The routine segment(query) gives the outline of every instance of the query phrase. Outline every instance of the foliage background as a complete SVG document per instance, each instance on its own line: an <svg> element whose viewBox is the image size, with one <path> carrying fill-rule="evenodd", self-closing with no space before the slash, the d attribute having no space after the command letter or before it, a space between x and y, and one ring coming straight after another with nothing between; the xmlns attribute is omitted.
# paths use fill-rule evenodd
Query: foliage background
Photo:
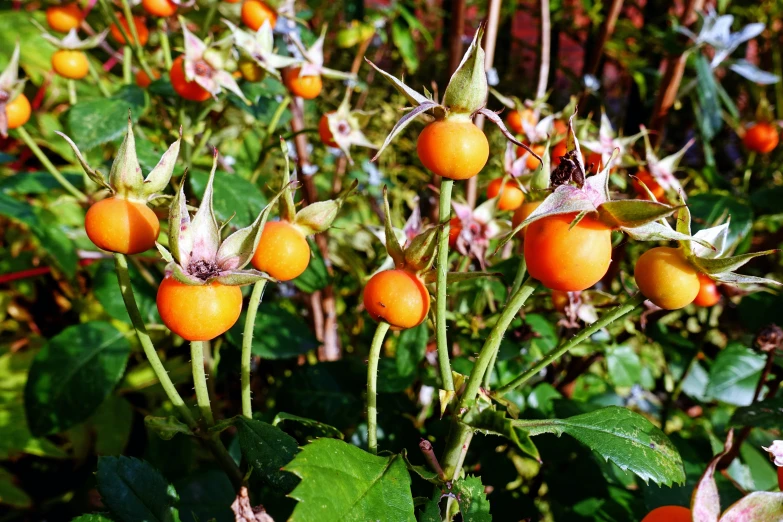
<svg viewBox="0 0 783 522"><path fill-rule="evenodd" d="M121 455L145 460L161 474L148 482L175 485L181 520L231 520L231 484L200 446L186 436L163 440L145 425L144 417L174 414L132 334L109 259L98 254L83 232L84 208L64 194L14 134L2 142L0 173L0 520L65 520L104 508L95 485L103 466L139 466L138 461L97 459ZM762 327L780 320L783 297L767 290L751 294L723 287L724 299L717 307L633 316L594 337L529 385L509 396L524 418L568 417L611 405L627 407L663 426L685 462L686 484L669 488L645 483L568 437L536 437L541 463L495 435L475 437L465 467L483 483L494 520L637 520L658 504L688 504L693 486L731 427L753 425L736 458L718 480L724 509L744 491L777 489L775 470L759 447L780 436L781 406L777 384L783 376L780 358L773 359L770 384L762 394L775 413L761 420L740 416L751 403L766 360L753 342ZM364 408L365 362L374 326L361 307L361 287L386 256L368 227L380 225L380 189L387 183L398 227L417 201L427 217L435 200L429 175L415 156L415 130L406 131L375 166L366 151L354 151L355 165L349 165L318 142L316 128L319 115L338 106L345 86L328 80L322 97L304 105L317 191L327 197L337 182L360 181L360 195L349 200L329 236L328 265L318 253L301 279L268 288L255 328L253 390L258 419L271 422L280 411L332 425L348 443L366 447ZM719 68L712 83L699 76L695 57L688 64L683 85L696 82L670 113L661 147L670 154L694 136L698 143L687 153L680 178L686 187L696 230L729 214L738 253L781 246L782 148L751 162L736 133L767 98L783 120L782 85L759 86ZM105 99L91 81L77 83L78 104L69 108L66 83L50 74L51 48L30 20L45 21L38 2L4 2L0 14L0 63L20 40L27 95L36 107L27 131L78 188L86 183L71 151L53 132L64 131L88 151L88 160L107 167L124 132L127 109L132 109L142 169L151 169L178 126L166 77L145 91L134 85L120 87L118 67L103 80L113 95ZM273 193L269 187L282 166L275 135L289 135L290 113L286 108L274 133L266 132L284 89L271 79L242 87L254 105L245 108L235 97L222 98L202 127L184 127L192 149L208 126L213 133L202 149L191 151L190 194L202 194L211 157L206 145L217 145L225 161L216 182L216 215L238 227L248 224ZM316 32L322 22L330 22L326 64L348 70L358 49L334 37L354 19L379 28L366 55L413 86L445 85L448 77L449 14L458 0L443 5L405 1L391 4L311 1L298 12ZM615 128L631 134L650 121L664 58L686 44L672 29L680 3L650 0L644 3L627 2L598 66L600 89L587 95L579 114L597 116L603 106ZM415 448L421 438L430 439L439 455L449 424L437 415L437 374L429 326L391 335L380 365L380 446L394 453L407 449L414 464L424 463ZM583 61L591 56L606 9L600 2L555 0L551 5L553 46L550 104L559 109L582 90ZM490 259L503 278L462 283L451 290L450 334L455 354L453 369L466 375L514 276L515 260ZM496 60L500 93L532 99L538 70L538 4L504 2ZM543 288L506 335L492 382L505 383L574 331L564 326ZM150 251L136 259L132 273L137 298L174 382L188 398L191 390L188 348L161 325L153 302L163 266ZM735 27L760 20L768 29L737 52L780 76L783 5L774 1L718 1L715 9L736 16ZM212 343L210 383L219 417L238 412L241 321L226 336ZM357 95L375 114L364 133L378 144L395 122L404 100L362 66ZM319 340L310 325L309 294L333 287L341 358L334 361L319 360ZM618 295L630 286L633 263L644 247L625 240L617 245L612 277L601 288ZM266 485L258 488L265 507L275 519L285 520L294 506L288 488ZM503 137L490 129L491 159L480 178L478 191L501 172ZM329 427L284 421L279 425L301 445ZM747 272L782 280L779 254L751 262ZM469 28L486 15L485 3L467 3ZM238 456L241 427L222 434L231 451ZM413 475L413 497L430 497L431 485ZM615 176L616 188L625 189L626 176ZM746 169L753 172L748 186L742 185ZM94 52L95 66L105 58Z"/></svg>

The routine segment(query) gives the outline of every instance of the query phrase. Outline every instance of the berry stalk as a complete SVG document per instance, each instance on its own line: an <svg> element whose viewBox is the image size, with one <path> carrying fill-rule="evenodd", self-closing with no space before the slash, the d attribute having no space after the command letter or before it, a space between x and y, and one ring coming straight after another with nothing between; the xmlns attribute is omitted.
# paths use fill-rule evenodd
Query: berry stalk
<svg viewBox="0 0 783 522"><path fill-rule="evenodd" d="M192 371L197 402L199 408L203 419L208 426L214 425L214 419L211 407L206 377L204 362L204 358L203 341L191 341L191 357Z"/></svg>
<svg viewBox="0 0 783 522"><path fill-rule="evenodd" d="M440 230L438 241L437 276L436 289L436 332L437 350L439 366L443 389L447 391L455 391L451 372L446 327L446 301L448 262L449 253L448 248L450 226L451 204L451 198L454 181L443 177L440 184L439 208Z"/></svg>
<svg viewBox="0 0 783 522"><path fill-rule="evenodd" d="M630 313L645 301L645 297L639 292L625 303L616 307L590 326L584 329L564 344L554 349L547 354L537 363L525 372L497 390L494 395L501 396L522 385L554 361L588 338L593 334L606 326Z"/></svg>
<svg viewBox="0 0 783 522"><path fill-rule="evenodd" d="M380 321L378 325L372 341L368 361L367 394L367 413L368 435L368 445L369 451L373 454L377 454L377 376L379 359L381 350L385 336L389 329L390 325L384 321Z"/></svg>
<svg viewBox="0 0 783 522"><path fill-rule="evenodd" d="M252 350L252 339L255 321L259 305L263 297L264 290L266 285L266 280L261 280L254 284L250 299L248 305L247 313L244 327L241 356L241 379L242 411L243 415L248 418L252 418L252 407L251 398L250 377Z"/></svg>
<svg viewBox="0 0 783 522"><path fill-rule="evenodd" d="M32 139L23 126L16 128L17 132L24 142L46 169L66 191L73 195L77 200L84 203L88 201L89 197L78 189L65 178L51 162L48 158Z"/></svg>

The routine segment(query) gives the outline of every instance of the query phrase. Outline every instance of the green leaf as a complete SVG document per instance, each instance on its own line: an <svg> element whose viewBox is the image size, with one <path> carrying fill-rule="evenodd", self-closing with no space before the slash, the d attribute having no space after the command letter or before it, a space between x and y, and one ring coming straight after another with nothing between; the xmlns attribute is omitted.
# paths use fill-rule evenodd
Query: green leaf
<svg viewBox="0 0 783 522"><path fill-rule="evenodd" d="M404 62L406 67L410 73L415 73L419 66L418 50L411 31L405 20L401 17L396 17L392 24L392 39Z"/></svg>
<svg viewBox="0 0 783 522"><path fill-rule="evenodd" d="M99 455L118 455L122 453L126 446L130 437L133 420L133 410L130 403L125 399L117 395L111 395L97 410L88 423L95 431L95 452Z"/></svg>
<svg viewBox="0 0 783 522"><path fill-rule="evenodd" d="M330 279L327 269L322 256L318 248L313 248L312 242L308 242L310 245L312 256L306 270L299 276L292 281L296 288L305 293L312 293L322 289L329 285Z"/></svg>
<svg viewBox="0 0 783 522"><path fill-rule="evenodd" d="M26 172L17 174L0 180L0 191L10 194L27 195L37 195L46 194L51 191L58 190L62 188L58 181L48 172L44 171L38 172ZM83 189L83 182L84 178L82 174L61 173L72 184L78 188Z"/></svg>
<svg viewBox="0 0 783 522"><path fill-rule="evenodd" d="M418 522L441 522L441 518L439 504L438 500L429 500L425 505L425 509L420 513L418 518Z"/></svg>
<svg viewBox="0 0 783 522"><path fill-rule="evenodd" d="M237 175L219 171L215 174L214 185L213 202L215 215L219 222L224 222L235 216L230 225L239 228L252 224L267 203L267 199L255 184ZM197 194L203 194L209 177L209 172L194 170L188 178L192 189Z"/></svg>
<svg viewBox="0 0 783 522"><path fill-rule="evenodd" d="M44 250L48 252L55 263L65 272L67 276L72 278L75 273L77 262L76 252L72 242L68 237L53 213L45 209L20 202L0 191L0 214L27 225L39 241Z"/></svg>
<svg viewBox="0 0 783 522"><path fill-rule="evenodd" d="M164 417L150 416L146 416L144 421L147 428L157 434L162 440L171 440L175 435L180 434L191 436L193 435L188 426L172 416Z"/></svg>
<svg viewBox="0 0 783 522"><path fill-rule="evenodd" d="M282 470L283 466L289 463L298 452L298 445L295 439L278 428L274 426L258 420L238 417L235 423L238 429L239 443L243 456L253 468L253 474L257 473L271 486L286 493L291 491L296 485L298 481L294 475Z"/></svg>
<svg viewBox="0 0 783 522"><path fill-rule="evenodd" d="M100 322L92 322L67 328L49 341L38 353L31 368L25 391L25 408L30 429L34 434L43 435L62 431L85 420L99 407L122 377L130 352L130 346L124 335L108 323Z"/></svg>
<svg viewBox="0 0 783 522"><path fill-rule="evenodd" d="M296 357L317 347L318 343L309 326L300 314L294 313L286 306L278 302L265 303L261 302L254 326L252 344L252 353L265 359L282 359ZM233 328L229 331L228 336L229 341L236 346L241 346L246 313L243 313Z"/></svg>
<svg viewBox="0 0 783 522"><path fill-rule="evenodd" d="M85 514L87 515L82 515L78 517L71 520L71 522L115 522L106 515L102 514Z"/></svg>
<svg viewBox="0 0 783 522"><path fill-rule="evenodd" d="M492 517L490 514L490 506L485 494L485 489L479 477L471 476L467 476L466 478L454 484L454 490L458 497L460 510L462 514L462 520L465 522L492 522Z"/></svg>
<svg viewBox="0 0 783 522"><path fill-rule="evenodd" d="M641 362L638 356L631 346L627 345L622 345L609 348L606 353L607 363L610 377L615 386L625 387L629 387L640 382L641 378Z"/></svg>
<svg viewBox="0 0 783 522"><path fill-rule="evenodd" d="M735 245L750 233L753 221L753 210L741 200L730 194L713 192L694 195L688 199L688 205L693 218L693 233L712 225L726 215L731 217L727 242L727 246Z"/></svg>
<svg viewBox="0 0 783 522"><path fill-rule="evenodd" d="M21 489L15 485L15 476L0 466L0 504L3 504L18 508L28 508L32 507L32 502L29 496Z"/></svg>
<svg viewBox="0 0 783 522"><path fill-rule="evenodd" d="M97 266L93 281L93 289L97 299L110 317L130 324L130 319L121 294L113 261L101 261ZM140 274L135 265L130 264L129 268L131 284L137 304L143 320L147 324L162 324L157 310L156 299L157 289L151 286Z"/></svg>
<svg viewBox="0 0 783 522"><path fill-rule="evenodd" d="M395 358L395 362L398 373L402 375L409 375L415 373L416 369L425 356L427 343L429 336L428 330L426 324L422 323L416 327L405 330L401 333L397 342Z"/></svg>
<svg viewBox="0 0 783 522"><path fill-rule="evenodd" d="M130 109L132 121L136 123L146 109L148 101L144 90L135 85L125 85L116 94L108 98L98 98L77 103L68 112L67 119L69 131L68 135L83 152L98 146L118 139L126 132L128 113Z"/></svg>
<svg viewBox="0 0 783 522"><path fill-rule="evenodd" d="M694 55L698 80L697 85L697 93L702 116L700 124L701 124L702 133L706 141L711 141L721 129L723 121L719 103L715 77L707 59L701 52Z"/></svg>
<svg viewBox="0 0 783 522"><path fill-rule="evenodd" d="M371 520L389 520L415 522L413 500L410 488L410 477L401 455L375 456L345 442L333 439L320 439L305 446L297 456L285 469L299 476L303 480L289 496L299 500L289 522L365 522Z"/></svg>
<svg viewBox="0 0 783 522"><path fill-rule="evenodd" d="M276 415L272 423L273 426L289 426L293 424L300 426L302 428L294 430L288 429L300 440L305 439L309 441L324 437L343 439L344 437L343 433L333 426L314 420L283 412Z"/></svg>
<svg viewBox="0 0 783 522"><path fill-rule="evenodd" d="M559 436L565 433L573 437L622 469L629 470L646 481L652 479L655 483L670 485L675 482L680 483L686 481L682 461L676 449L663 432L642 416L623 407L611 406L591 412L563 419L557 419L522 421L514 421L515 425L527 431L532 437L544 433L552 433Z"/></svg>
<svg viewBox="0 0 783 522"><path fill-rule="evenodd" d="M709 380L705 393L707 397L738 406L746 406L752 403L756 386L761 376L761 372L765 365L765 357L761 354L756 352L737 343L732 343L719 353L710 369Z"/></svg>
<svg viewBox="0 0 783 522"><path fill-rule="evenodd" d="M487 409L479 413L472 411L466 416L465 421L466 424L486 434L498 435L506 438L515 444L520 451L538 461L541 461L540 453L528 434L524 429L514 426L513 420L506 417L505 412Z"/></svg>
<svg viewBox="0 0 783 522"><path fill-rule="evenodd" d="M233 486L225 473L218 469L213 469L200 472L192 473L175 482L175 486L180 498L179 508L183 522L234 522L235 518L230 506L237 496ZM267 503L266 496L263 503Z"/></svg>
<svg viewBox="0 0 783 522"><path fill-rule="evenodd" d="M124 522L171 522L178 521L178 513L176 507L178 497L174 487L169 484L160 473L148 463L138 459L121 456L119 457L99 457L97 469L97 485L102 501L118 519Z"/></svg>
<svg viewBox="0 0 783 522"><path fill-rule="evenodd" d="M40 84L43 77L51 73L51 57L56 50L54 45L42 38L40 29L33 25L32 20L36 19L39 23L45 23L45 16L43 10L34 11L22 10L13 10L5 9L0 16L0 34L5 35L0 40L0 69L4 69L18 40L20 44L20 64L26 73L36 84Z"/></svg>
<svg viewBox="0 0 783 522"><path fill-rule="evenodd" d="M730 423L734 426L748 426L766 429L778 429L783 423L783 398L771 398L761 402L757 402L745 407L737 408L731 418Z"/></svg>

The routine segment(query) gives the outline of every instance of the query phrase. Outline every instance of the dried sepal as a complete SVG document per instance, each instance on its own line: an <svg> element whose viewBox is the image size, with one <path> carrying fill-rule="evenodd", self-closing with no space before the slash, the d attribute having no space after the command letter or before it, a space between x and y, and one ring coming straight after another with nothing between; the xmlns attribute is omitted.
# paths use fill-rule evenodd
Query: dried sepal
<svg viewBox="0 0 783 522"><path fill-rule="evenodd" d="M306 236L324 232L331 226L348 197L351 196L358 186L358 181L354 179L354 182L334 200L329 200L312 203L308 205L296 214L293 224Z"/></svg>
<svg viewBox="0 0 783 522"><path fill-rule="evenodd" d="M542 162L541 157L537 154L526 144L518 140L506 127L499 115L495 112L485 108L480 108L477 113L482 114L499 128L501 132L507 139L509 141L523 148L540 162Z"/></svg>
<svg viewBox="0 0 783 522"><path fill-rule="evenodd" d="M403 249L399 242L391 222L391 213L388 198L388 190L386 186L384 186L383 191L385 226L386 250L393 261L396 268L403 268L405 265L405 257Z"/></svg>
<svg viewBox="0 0 783 522"><path fill-rule="evenodd" d="M437 247L437 239L442 227L432 227L417 235L411 240L409 245L404 250L405 265L417 272L422 272L430 269L435 259L435 255Z"/></svg>
<svg viewBox="0 0 783 522"><path fill-rule="evenodd" d="M143 188L143 193L149 197L165 189L168 185L173 174L175 165L180 149L182 137L182 127L179 128L179 137L175 142L171 144L158 163L150 172L144 181Z"/></svg>
<svg viewBox="0 0 783 522"><path fill-rule="evenodd" d="M192 250L187 265L183 265L190 272L197 269L201 274L201 265L211 265L215 261L220 244L220 236L218 223L213 209L214 178L217 166L218 150L213 148L213 164L200 205L192 219L190 229L192 236ZM210 270L212 266L205 266L204 270Z"/></svg>
<svg viewBox="0 0 783 522"><path fill-rule="evenodd" d="M374 156L371 161L376 161L381 154L397 135L409 125L415 118L421 114L434 109L439 106L436 103L427 101L408 111L394 126L391 131L387 136L384 142L378 151Z"/></svg>
<svg viewBox="0 0 783 522"><path fill-rule="evenodd" d="M430 102L435 103L431 98L420 94L416 91L406 85L402 79L398 79L377 66L371 61L365 57L365 61L394 86L396 90L406 98L412 105L418 105Z"/></svg>
<svg viewBox="0 0 783 522"><path fill-rule="evenodd" d="M180 17L184 39L185 52L184 57L184 68L185 76L188 81L194 81L200 86L216 98L223 88L235 94L246 103L251 104L241 90L231 73L225 70L225 66L230 48L222 46L209 46L187 29L185 21Z"/></svg>
<svg viewBox="0 0 783 522"><path fill-rule="evenodd" d="M10 103L22 92L24 85L24 80L18 80L19 58L20 50L18 40L11 57L6 67L0 75L0 136L7 137L8 133L8 119L6 111L6 106Z"/></svg>
<svg viewBox="0 0 783 522"><path fill-rule="evenodd" d="M117 152L109 174L109 183L117 194L122 197L126 197L134 194L142 188L144 181L139 162L137 156L131 118L129 113L127 123L127 132Z"/></svg>
<svg viewBox="0 0 783 522"><path fill-rule="evenodd" d="M477 31L469 47L463 56L461 62L451 78L444 93L442 104L451 112L462 114L472 114L485 106L488 94L488 86L485 65L484 51L481 46L481 39L484 33L484 25L482 24Z"/></svg>
<svg viewBox="0 0 783 522"><path fill-rule="evenodd" d="M692 494L691 503L691 508L693 520L704 521L717 521L720 514L720 501L718 488L714 478L714 474L721 459L731 450L733 443L733 430L729 430L724 446L723 450L712 458L696 486Z"/></svg>
<svg viewBox="0 0 783 522"><path fill-rule="evenodd" d="M102 173L91 167L86 161L75 143L66 135L62 132L56 130L55 133L64 138L71 148L89 179L101 187L111 191L113 190L111 186L106 180Z"/></svg>
<svg viewBox="0 0 783 522"><path fill-rule="evenodd" d="M306 48L295 33L290 33L288 36L290 40L299 51L305 61L300 64L299 76L323 76L334 79L347 80L356 78L354 74L327 68L324 65L324 55L323 50L327 27L323 26L320 36L309 48Z"/></svg>
<svg viewBox="0 0 783 522"><path fill-rule="evenodd" d="M243 286L253 284L262 280L265 280L271 282L277 282L277 280L273 278L266 273L253 269L245 269L243 270L227 270L223 271L216 277L213 280L218 283L230 286Z"/></svg>
<svg viewBox="0 0 783 522"><path fill-rule="evenodd" d="M608 201L599 206L598 211L599 218L603 223L608 224L614 228L632 228L640 226L655 220L662 219L671 215L676 209L662 203L652 201L634 200L618 200L616 201Z"/></svg>
<svg viewBox="0 0 783 522"><path fill-rule="evenodd" d="M169 233L168 231L169 246L174 262L184 265L188 265L190 258L190 253L193 247L193 243L191 227L191 220L184 191L187 174L182 177L176 194L169 207Z"/></svg>
<svg viewBox="0 0 783 522"><path fill-rule="evenodd" d="M362 130L366 125L373 114L369 112L350 109L350 96L351 90L348 90L341 104L336 111L325 114L328 127L333 139L337 146L345 155L351 165L353 161L350 154L350 149L352 145L372 148L378 148L365 135ZM390 141L389 136L386 141Z"/></svg>
<svg viewBox="0 0 783 522"><path fill-rule="evenodd" d="M82 40L79 37L76 29L71 29L64 38L58 38L50 34L39 24L33 20L33 21L42 32L42 37L59 49L72 50L85 50L94 48L100 45L105 39L109 32L108 29Z"/></svg>
<svg viewBox="0 0 783 522"><path fill-rule="evenodd" d="M129 110L127 124L127 132L118 150L107 180L98 170L92 168L85 159L76 144L66 135L58 131L54 131L66 140L88 177L95 183L120 197L138 201L147 202L155 198L157 193L165 189L169 184L179 152L182 136L182 129L180 129L179 137L167 150L162 156L158 163L144 179L137 155L130 111Z"/></svg>
<svg viewBox="0 0 783 522"><path fill-rule="evenodd" d="M275 53L274 44L273 29L266 19L256 33L251 33L240 28L233 24L229 21L224 19L223 22L230 28L234 41L234 45L255 62L261 68L275 77L279 79L280 75L278 69L293 66L302 61L292 57L279 55Z"/></svg>

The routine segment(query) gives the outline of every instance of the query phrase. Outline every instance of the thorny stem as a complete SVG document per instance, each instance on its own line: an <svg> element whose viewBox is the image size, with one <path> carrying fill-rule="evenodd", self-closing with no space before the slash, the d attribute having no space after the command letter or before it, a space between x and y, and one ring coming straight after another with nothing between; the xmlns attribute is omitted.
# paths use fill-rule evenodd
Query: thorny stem
<svg viewBox="0 0 783 522"><path fill-rule="evenodd" d="M134 297L129 275L127 257L123 254L116 253L115 258L115 265L121 294L133 326L148 361L168 398L177 410L181 418L195 434L199 432L199 426L177 391L156 351L148 334ZM242 485L243 479L241 472L216 434L209 438L202 438L204 444L208 447L230 479L236 490Z"/></svg>
<svg viewBox="0 0 783 522"><path fill-rule="evenodd" d="M525 278L526 272L526 262L524 256L520 256L518 268L513 285L506 303L506 307L510 305L512 300L518 293ZM483 385L485 389L489 389L493 369L496 362L499 350L495 350L493 355L485 372L483 380Z"/></svg>
<svg viewBox="0 0 783 522"><path fill-rule="evenodd" d="M211 408L204 363L203 341L191 341L191 356L192 372L197 402L199 408L202 416L207 426L214 426L214 418Z"/></svg>
<svg viewBox="0 0 783 522"><path fill-rule="evenodd" d="M485 373L491 371L489 364L495 358L504 335L514 318L538 285L537 281L529 277L509 301L488 336L471 372L465 391L460 403L460 409L469 408L478 394L479 388Z"/></svg>
<svg viewBox="0 0 783 522"><path fill-rule="evenodd" d="M178 411L181 417L191 429L197 428L197 424L190 411L177 391L157 353L147 332L146 327L136 303L130 280L127 257L123 254L115 253L115 266L122 297L130 318L146 357L168 398Z"/></svg>
<svg viewBox="0 0 783 522"><path fill-rule="evenodd" d="M436 299L436 334L439 369L443 387L447 391L454 391L454 387L450 364L446 323L446 310L449 234L450 230L451 196L454 181L443 177L440 184L439 217L441 227L438 239Z"/></svg>
<svg viewBox="0 0 783 522"><path fill-rule="evenodd" d="M377 375L381 349L385 336L389 329L390 324L382 321L378 325L372 341L368 361L367 392L367 414L368 436L368 445L369 451L373 454L377 454Z"/></svg>
<svg viewBox="0 0 783 522"><path fill-rule="evenodd" d="M48 158L32 139L23 126L15 129L24 142L50 174L55 178L62 187L79 201L84 203L89 200L88 196L78 189L65 178L51 162Z"/></svg>
<svg viewBox="0 0 783 522"><path fill-rule="evenodd" d="M547 354L537 363L525 372L497 390L494 394L501 396L520 386L536 375L554 361L572 349L580 344L596 332L615 321L627 315L644 302L645 298L640 292L623 304L618 306L606 314L597 321L581 331L567 342L551 351Z"/></svg>
<svg viewBox="0 0 783 522"><path fill-rule="evenodd" d="M460 407L454 416L443 457L441 461L446 476L452 480L458 479L474 431L460 420L460 415L468 409L474 402L484 375L490 371L489 362L494 359L506 330L519 311L538 285L537 281L529 277L523 286L513 295L490 332L474 365L460 403ZM451 502L447 503L445 520L450 520L452 508Z"/></svg>
<svg viewBox="0 0 783 522"><path fill-rule="evenodd" d="M259 305L262 299L266 283L265 279L254 284L248 306L243 335L241 357L241 379L242 411L244 416L248 418L252 418L252 410L250 378L252 351L252 339L255 321Z"/></svg>

